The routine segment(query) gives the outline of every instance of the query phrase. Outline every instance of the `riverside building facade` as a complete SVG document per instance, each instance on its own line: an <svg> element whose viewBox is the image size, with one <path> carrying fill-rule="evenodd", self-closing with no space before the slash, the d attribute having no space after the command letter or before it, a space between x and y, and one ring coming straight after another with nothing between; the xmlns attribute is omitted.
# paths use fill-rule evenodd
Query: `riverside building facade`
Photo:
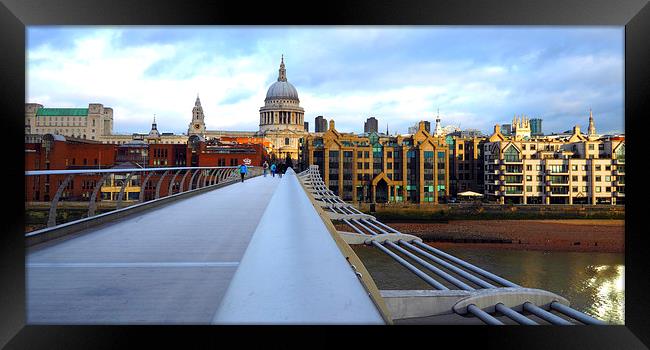
<svg viewBox="0 0 650 350"><path fill-rule="evenodd" d="M489 199L499 203L530 204L625 204L625 140L623 136L597 136L592 113L590 113L588 135L581 134L578 124L573 129L573 133L566 138L548 137L531 138L529 124L525 118L513 120L512 137L507 137L502 134L499 125L495 125L494 132L484 145L484 172L485 184L484 193Z"/></svg>
<svg viewBox="0 0 650 350"><path fill-rule="evenodd" d="M330 189L346 201L378 203L397 202L420 203L437 203L449 196L449 150L443 137L435 137L426 131L424 122L419 122L419 128L415 134L391 136L375 133L358 135L353 133L341 133L336 130L334 121L330 120L328 129L324 134L310 134L304 143L303 160L307 165L318 165L321 176Z"/></svg>
<svg viewBox="0 0 650 350"><path fill-rule="evenodd" d="M484 137L469 136L461 132L458 132L447 135L447 142L450 151L449 155L450 169L450 192L452 196L456 196L459 192L471 191L479 193L483 193L484 189L484 169L483 146L488 139Z"/></svg>

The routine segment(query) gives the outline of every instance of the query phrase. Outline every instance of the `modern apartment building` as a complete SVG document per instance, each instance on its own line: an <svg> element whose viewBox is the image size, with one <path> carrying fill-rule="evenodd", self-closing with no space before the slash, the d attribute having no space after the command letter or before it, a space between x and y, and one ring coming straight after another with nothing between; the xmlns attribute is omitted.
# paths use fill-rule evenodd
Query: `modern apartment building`
<svg viewBox="0 0 650 350"><path fill-rule="evenodd" d="M592 115L590 118L590 126L588 135L582 134L578 125L573 128L573 134L565 138L531 138L529 134L515 132L517 128L525 124L525 120L520 120L513 124L513 137L506 137L500 131L499 125L495 125L494 132L484 145L484 177L485 185L484 194L490 199L501 203L532 204L625 204L625 140L623 136L596 136Z"/></svg>
<svg viewBox="0 0 650 350"><path fill-rule="evenodd" d="M447 144L449 145L450 181L450 192L451 196L455 196L460 192L471 191L479 193L483 193L484 189L484 171L483 144L488 141L486 137L455 136L461 133L460 132L447 135Z"/></svg>

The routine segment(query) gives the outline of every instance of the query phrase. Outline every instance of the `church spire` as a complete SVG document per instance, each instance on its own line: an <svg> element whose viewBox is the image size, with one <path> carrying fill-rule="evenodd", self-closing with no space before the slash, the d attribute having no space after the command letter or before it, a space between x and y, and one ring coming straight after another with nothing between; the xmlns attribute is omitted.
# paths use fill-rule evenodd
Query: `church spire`
<svg viewBox="0 0 650 350"><path fill-rule="evenodd" d="M280 66L279 73L278 81L287 81L286 75L286 71L285 66L283 59L283 55L282 54L281 62Z"/></svg>
<svg viewBox="0 0 650 350"><path fill-rule="evenodd" d="M591 108L590 109L589 123L588 132L588 136L595 136L596 132L593 116Z"/></svg>
<svg viewBox="0 0 650 350"><path fill-rule="evenodd" d="M197 97L195 103L195 107L199 107L201 106L200 97L199 99L199 95L197 92Z"/></svg>
<svg viewBox="0 0 650 350"><path fill-rule="evenodd" d="M442 136L443 134L443 132L441 124L441 120L439 114L439 109L438 107L438 112L436 118L436 122L434 132L434 136Z"/></svg>

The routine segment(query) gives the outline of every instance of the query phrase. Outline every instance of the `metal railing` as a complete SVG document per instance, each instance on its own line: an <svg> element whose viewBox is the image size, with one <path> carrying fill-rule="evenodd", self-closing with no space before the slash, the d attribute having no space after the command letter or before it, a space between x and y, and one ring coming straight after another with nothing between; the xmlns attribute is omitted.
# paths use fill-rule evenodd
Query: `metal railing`
<svg viewBox="0 0 650 350"><path fill-rule="evenodd" d="M37 202L42 196L49 205L47 228L55 228L63 223L57 223L57 209L60 202L65 202L69 199L83 199L70 202L88 202L86 215L81 219L71 221L64 224L70 224L97 216L98 203L104 202L114 206L114 211L122 210L126 204L134 205L157 201L161 199L233 182L238 179L238 166L228 167L180 167L97 169L75 170L42 170L25 172L27 190L31 186L31 190L25 193L38 193ZM248 177L261 174L261 168L249 166ZM137 198L126 198L128 188L137 188ZM74 179L81 179L83 186L74 186ZM52 183L57 187L55 193L49 189ZM108 193L109 199L102 199L102 193ZM67 191L73 192L71 196L62 196ZM31 201L26 198L26 203ZM35 231L29 234L39 233Z"/></svg>
<svg viewBox="0 0 650 350"><path fill-rule="evenodd" d="M580 324L601 325L606 323L569 307L567 300L547 291L525 288L467 262L426 244L412 236L403 234L397 230L360 211L350 204L343 201L324 184L315 165L299 175L314 196L331 215L351 227L356 235L364 238L363 243L376 248L393 259L437 290L443 291L453 289L471 292L469 297L458 302L450 311L459 314L471 314L487 324L500 325L505 324L494 316L502 315L519 324L526 325L534 325L540 322L527 317L531 314L548 323L558 325Z"/></svg>

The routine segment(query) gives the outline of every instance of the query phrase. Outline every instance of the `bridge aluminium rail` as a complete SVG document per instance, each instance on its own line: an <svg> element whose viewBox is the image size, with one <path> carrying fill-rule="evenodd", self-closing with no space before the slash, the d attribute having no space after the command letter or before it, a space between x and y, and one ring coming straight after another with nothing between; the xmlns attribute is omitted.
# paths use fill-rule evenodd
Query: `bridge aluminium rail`
<svg viewBox="0 0 650 350"><path fill-rule="evenodd" d="M592 325L604 325L604 322L571 308L567 299L550 292L538 289L525 288L456 257L423 243L420 238L402 233L379 221L372 216L363 213L350 204L343 201L325 185L316 165L298 175L305 189L311 193L317 204L325 210L330 220L340 220L349 226L353 232L338 232L349 244L363 244L373 247L386 254L408 270L433 287L434 291L381 291L395 319L450 314L473 316L490 325L504 325L495 315L503 315L517 324L528 325L537 325L540 320L548 324L561 325L583 324ZM408 300L420 299L420 300L409 304Z"/></svg>
<svg viewBox="0 0 650 350"><path fill-rule="evenodd" d="M191 195L175 197L165 204L118 218L107 219L106 223L78 231L67 236L28 247L26 253L26 321L31 324L210 324L213 317L272 195L280 182L278 178L256 176L241 182L236 180L227 185L199 190Z"/></svg>
<svg viewBox="0 0 650 350"><path fill-rule="evenodd" d="M291 168L282 179L258 176L239 185L237 178L231 180L232 185L213 191L206 190L195 196L122 218L106 216L107 224L86 229L66 240L54 240L29 247L27 259L27 284L28 322L34 324L278 324L384 324L392 322L381 300L377 289L367 283L369 275L346 243L342 241L329 221L324 222ZM125 211L138 205L147 206L151 201L116 210ZM84 220L96 220L101 214ZM60 226L80 224L68 223Z"/></svg>
<svg viewBox="0 0 650 350"><path fill-rule="evenodd" d="M62 226L80 226L104 218L109 222L123 213L153 206L164 201L186 196L186 180L198 187L191 190L202 194L161 208L162 218L157 210L131 216L87 235L32 252L29 257L30 303L33 314L29 321L50 322L96 323L100 322L250 324L381 324L414 317L460 315L488 324L500 325L505 317L518 324L604 324L602 322L569 307L569 301L551 292L523 287L424 243L417 237L402 233L345 203L324 185L316 167L296 175L290 168L282 179L257 178L240 185L240 191L231 186L218 191L207 191L238 180L232 170L220 171L227 181L213 182L218 169L175 169L176 175L185 174L177 192L172 189L165 198L156 198L107 213L48 228L31 237L46 235ZM386 255L432 286L433 290L403 291L379 291L367 270L348 244L365 244ZM238 218L246 221L251 200L256 209L255 219L239 225L247 228L236 235L224 227L236 226L226 208L235 210ZM156 192L161 194L162 178L175 171L165 168L151 169L120 169L116 171L155 171L148 179L157 179ZM174 219L174 207L191 212L193 218L182 223ZM337 232L331 220L344 221L353 232ZM216 202L220 204L219 218L209 217ZM245 236L245 241L223 244L239 235ZM265 188L264 199L257 200L255 193ZM184 296L190 288L194 297L189 300ZM245 198L238 193L243 190L248 191ZM163 287L149 289L148 284Z"/></svg>
<svg viewBox="0 0 650 350"><path fill-rule="evenodd" d="M38 186L42 183L59 182L56 193L49 204L47 227L27 233L26 237L28 246L56 238L87 228L147 209L151 209L156 206L174 200L237 182L238 178L237 167L233 166L223 166L221 167L169 167L147 168L123 168L68 170L51 170L25 171L26 186ZM56 223L58 205L62 200L62 194L75 178L80 178L94 184L92 193L88 201L88 209L84 218L64 223ZM118 180L120 189L115 204L117 209L99 214L96 213L97 203L103 200L98 195L101 189L111 177L116 175L124 176L124 179ZM125 208L125 191L127 186L134 181L140 188L138 199L134 201L130 200ZM263 172L260 167L249 166L248 178L259 175ZM154 183L156 188L152 198L146 198L147 189L154 191Z"/></svg>

